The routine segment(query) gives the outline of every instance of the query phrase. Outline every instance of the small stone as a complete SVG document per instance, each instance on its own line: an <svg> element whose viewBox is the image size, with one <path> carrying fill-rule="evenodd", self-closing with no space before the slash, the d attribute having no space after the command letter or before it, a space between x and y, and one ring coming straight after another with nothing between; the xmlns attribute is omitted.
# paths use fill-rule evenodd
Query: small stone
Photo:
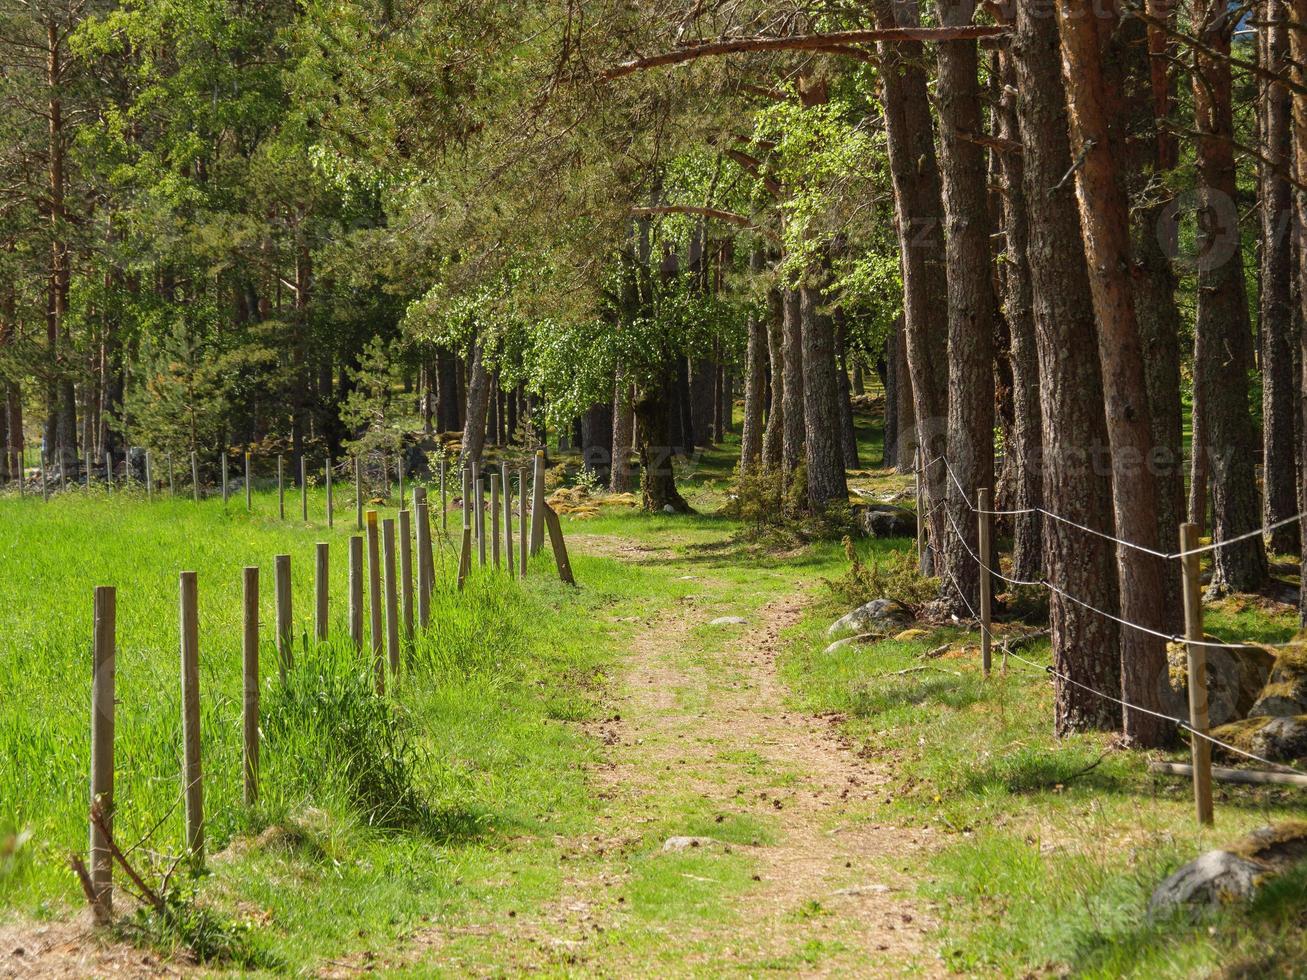
<svg viewBox="0 0 1307 980"><path fill-rule="evenodd" d="M1215 850L1202 855L1179 869L1158 886L1149 901L1149 914L1165 916L1184 906L1217 907L1249 898L1255 891L1264 868L1260 864L1227 851Z"/></svg>
<svg viewBox="0 0 1307 980"><path fill-rule="evenodd" d="M885 598L878 598L866 603L842 617L828 628L827 635L834 638L850 634L866 633L877 625L883 627L894 624L905 625L912 620L912 612L905 606L896 600Z"/></svg>
<svg viewBox="0 0 1307 980"><path fill-rule="evenodd" d="M742 625L748 621L743 617L737 616L722 616L710 621L711 626Z"/></svg>
<svg viewBox="0 0 1307 980"><path fill-rule="evenodd" d="M665 841L661 849L663 853L676 852L712 845L717 842L712 838L708 837L682 836L674 836Z"/></svg>

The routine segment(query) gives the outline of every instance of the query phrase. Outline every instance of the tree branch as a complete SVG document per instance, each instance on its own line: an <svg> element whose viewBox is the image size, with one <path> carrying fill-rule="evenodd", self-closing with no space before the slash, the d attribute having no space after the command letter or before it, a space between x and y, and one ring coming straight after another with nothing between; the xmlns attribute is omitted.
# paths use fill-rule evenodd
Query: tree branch
<svg viewBox="0 0 1307 980"><path fill-rule="evenodd" d="M779 37L749 36L697 42L669 51L633 59L608 68L599 74L599 80L606 81L647 69L678 64L701 58L743 52L789 50L823 51L847 56L856 55L853 46L879 42L972 40L1007 35L1008 29L1002 26L968 25L963 27L935 28L917 27L859 30ZM855 57L868 58L872 55L858 52Z"/></svg>
<svg viewBox="0 0 1307 980"><path fill-rule="evenodd" d="M652 207L633 207L630 211L631 217L646 217L675 214L693 215L716 219L758 233L773 241L780 242L779 236L774 232L756 224L746 216L714 208L685 205L667 205Z"/></svg>

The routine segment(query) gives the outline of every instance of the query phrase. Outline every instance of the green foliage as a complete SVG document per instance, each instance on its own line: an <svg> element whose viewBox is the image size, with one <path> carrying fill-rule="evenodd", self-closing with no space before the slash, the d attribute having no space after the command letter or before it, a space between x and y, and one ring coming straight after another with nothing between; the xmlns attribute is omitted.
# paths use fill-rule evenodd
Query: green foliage
<svg viewBox="0 0 1307 980"><path fill-rule="evenodd" d="M405 434L418 428L413 398L402 393L403 363L398 345L375 337L365 347L357 367L349 372L354 385L341 407L341 420L359 435L347 444L354 453L381 451L395 452L402 446Z"/></svg>
<svg viewBox="0 0 1307 980"><path fill-rule="evenodd" d="M886 554L872 554L865 562L849 536L842 539L848 569L840 579L825 580L830 592L846 606L857 606L876 598L893 598L915 611L939 595L940 583L938 579L922 576L913 555L906 551L892 551Z"/></svg>

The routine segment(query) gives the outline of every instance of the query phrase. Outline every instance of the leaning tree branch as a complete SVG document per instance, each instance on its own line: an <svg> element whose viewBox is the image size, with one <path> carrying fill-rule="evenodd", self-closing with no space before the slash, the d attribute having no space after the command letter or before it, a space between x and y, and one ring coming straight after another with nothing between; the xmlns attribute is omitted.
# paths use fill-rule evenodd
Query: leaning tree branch
<svg viewBox="0 0 1307 980"><path fill-rule="evenodd" d="M734 161L762 183L765 188L774 198L781 199L783 192L780 183L762 172L762 162L756 158L736 149L729 148L724 151L725 155Z"/></svg>
<svg viewBox="0 0 1307 980"><path fill-rule="evenodd" d="M856 46L884 42L931 41L937 42L973 40L1006 35L1009 29L1001 26L967 25L959 27L936 28L920 27L856 30L815 34L774 37L764 36L748 36L696 42L672 50L633 59L613 66L600 72L597 79L607 81L647 69L679 64L702 58L743 52L793 50L822 51L862 59L871 58L869 54L857 51Z"/></svg>
<svg viewBox="0 0 1307 980"><path fill-rule="evenodd" d="M780 238L774 231L758 225L746 216L736 213L714 208L685 205L667 205L651 207L634 207L629 210L632 217L647 217L676 214L691 215L716 219L758 233L773 241L779 242Z"/></svg>

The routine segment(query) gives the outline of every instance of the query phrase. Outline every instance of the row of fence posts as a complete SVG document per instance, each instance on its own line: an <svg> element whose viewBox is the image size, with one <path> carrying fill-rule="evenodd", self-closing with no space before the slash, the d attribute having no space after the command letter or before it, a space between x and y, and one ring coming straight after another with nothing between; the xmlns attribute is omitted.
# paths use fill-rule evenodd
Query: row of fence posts
<svg viewBox="0 0 1307 980"><path fill-rule="evenodd" d="M1193 552L1199 545L1199 530L1196 524L1186 523L1180 526L1179 538L1182 569L1185 627L1189 716L1189 725L1195 734L1191 734L1192 774L1196 814L1200 824L1211 825L1214 819L1212 792L1212 759L1211 744L1205 737L1209 729L1209 696L1204 634L1199 555ZM992 531L992 493L987 487L977 490L976 511L978 520L979 588L979 610L982 670L984 677L990 677L992 657L992 598L991 561L994 557ZM923 457L919 449L915 493L917 504L917 547L919 558L925 549L924 490L921 479ZM1004 650L1003 669L1007 670L1007 654Z"/></svg>
<svg viewBox="0 0 1307 980"><path fill-rule="evenodd" d="M375 509L364 512L365 533L348 539L348 627L352 646L364 652L364 598L367 591L369 651L377 694L384 694L388 675L393 683L400 676L402 644L429 627L435 572L432 526L426 488L413 487L413 507L379 521ZM108 920L112 910L112 856L109 844L114 808L115 673L116 669L116 587L100 585L94 592L92 715L90 790L91 805L89 881L93 910L100 921ZM205 828L200 729L198 575L192 570L179 575L179 623L182 699L182 778L186 850L194 862L204 861ZM260 603L260 567L246 566L242 578L242 744L243 802L252 807L259 797ZM519 468L519 563L513 567L514 537L511 491L503 493L501 534L498 480L509 476L506 463L490 480L494 564L515 577L526 577L528 553L526 471ZM284 684L294 664L291 555L274 556L274 641L280 682ZM561 579L574 585L557 515L543 500L544 453L538 453L534 466L530 553L538 552L547 526ZM315 548L314 639L327 642L330 607L330 544L318 541ZM484 510L479 492L477 506L466 493L463 502L463 537L457 588L462 589L470 569L471 533L478 522L484 529ZM481 537L481 565L485 566L485 537ZM441 466L441 495L445 497L444 470Z"/></svg>

